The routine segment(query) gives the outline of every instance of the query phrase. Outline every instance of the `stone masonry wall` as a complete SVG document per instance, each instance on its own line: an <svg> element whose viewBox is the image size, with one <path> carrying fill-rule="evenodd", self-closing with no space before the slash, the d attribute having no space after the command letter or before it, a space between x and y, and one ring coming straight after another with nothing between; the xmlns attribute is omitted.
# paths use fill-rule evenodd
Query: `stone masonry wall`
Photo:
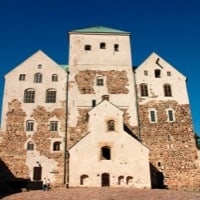
<svg viewBox="0 0 200 200"><path fill-rule="evenodd" d="M26 150L24 149L24 145L27 139L26 134L24 130L24 123L26 115L27 114L23 111L21 103L18 100L14 99L14 100L10 102L8 106L7 121L6 132L1 134L2 138L0 146L0 157L1 159L5 164L8 168L8 169L13 176L13 177L28 178L29 174L28 175L29 170L25 163L26 163ZM6 176L5 179L7 178Z"/></svg>
<svg viewBox="0 0 200 200"><path fill-rule="evenodd" d="M163 184L170 188L179 189L199 189L200 185L200 179L198 174L200 173L199 167L197 163L197 151L194 136L189 105L178 105L176 101L149 101L151 102L139 106L139 112L141 131L141 138L143 143L149 148L150 152L150 161L152 166L159 172L163 174ZM148 109L153 108L157 111L157 123L150 123ZM167 115L166 110L170 107L174 110L175 116L175 122L167 122ZM152 180L156 186L157 180ZM153 179L157 179L154 176Z"/></svg>
<svg viewBox="0 0 200 200"><path fill-rule="evenodd" d="M39 106L34 110L31 116L37 124L36 131L31 135L26 136L24 128L26 114L22 108L22 104L16 99L9 103L9 110L7 114L7 119L6 123L7 125L6 132L2 136L2 141L0 145L0 157L9 169L13 176L17 178L29 178L29 170L26 164L26 153L25 144L28 138L31 138L35 145L35 149L40 153L40 156L44 156L50 159L54 159L57 163L57 168L53 170L56 171L55 175L56 183L54 186L62 185L63 181L63 170L64 164L63 151L55 152L51 152L51 138L60 138L65 136L61 135L57 132L51 132L49 129L49 119L55 116L59 119L60 124L60 131L64 133L65 127L65 104L63 103L61 108L54 109L53 111L49 112L43 107Z"/></svg>
<svg viewBox="0 0 200 200"><path fill-rule="evenodd" d="M94 94L95 92L93 87L96 75L100 75L105 76L107 77L107 81L106 84L108 91L109 94L126 94L129 92L127 88L125 87L128 85L128 81L127 72L125 71L115 71L117 70L104 71L96 70L98 71L92 70L82 70L84 71L80 71L75 77L75 79L78 85L78 88L81 94Z"/></svg>

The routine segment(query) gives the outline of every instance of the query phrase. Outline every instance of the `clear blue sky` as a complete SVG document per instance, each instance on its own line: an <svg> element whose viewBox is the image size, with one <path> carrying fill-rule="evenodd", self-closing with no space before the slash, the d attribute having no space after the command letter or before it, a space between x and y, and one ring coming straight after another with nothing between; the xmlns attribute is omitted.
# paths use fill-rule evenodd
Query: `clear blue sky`
<svg viewBox="0 0 200 200"><path fill-rule="evenodd" d="M2 99L4 75L35 52L40 49L46 53L59 64L66 64L68 61L68 37L67 32L71 30L92 26L100 25L127 31L132 33L132 45L133 65L139 65L148 55L154 51L174 66L188 78L187 82L195 131L200 135L200 108L199 104L200 94L199 90L200 58L200 0L97 0L21 0L0 0L0 98L0 104Z"/></svg>

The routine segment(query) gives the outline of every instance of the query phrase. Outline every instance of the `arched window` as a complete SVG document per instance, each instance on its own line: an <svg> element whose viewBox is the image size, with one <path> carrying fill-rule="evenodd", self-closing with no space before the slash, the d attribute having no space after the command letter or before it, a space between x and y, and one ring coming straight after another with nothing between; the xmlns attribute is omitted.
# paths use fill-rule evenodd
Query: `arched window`
<svg viewBox="0 0 200 200"><path fill-rule="evenodd" d="M107 131L115 131L115 121L113 120L109 120L107 123Z"/></svg>
<svg viewBox="0 0 200 200"><path fill-rule="evenodd" d="M48 89L46 92L46 103L56 103L56 90L54 89Z"/></svg>
<svg viewBox="0 0 200 200"><path fill-rule="evenodd" d="M26 131L34 131L34 121L32 120L28 120L26 123Z"/></svg>
<svg viewBox="0 0 200 200"><path fill-rule="evenodd" d="M110 147L106 146L105 146L101 148L101 160L111 160L111 152Z"/></svg>
<svg viewBox="0 0 200 200"><path fill-rule="evenodd" d="M31 141L27 143L27 150L31 151L34 150L34 143Z"/></svg>
<svg viewBox="0 0 200 200"><path fill-rule="evenodd" d="M40 73L36 73L34 76L34 83L42 83L42 74Z"/></svg>
<svg viewBox="0 0 200 200"><path fill-rule="evenodd" d="M34 89L26 89L24 92L24 103L34 103L35 101L35 93Z"/></svg>
<svg viewBox="0 0 200 200"><path fill-rule="evenodd" d="M170 84L164 84L163 88L164 90L164 96L167 97L171 97L172 96L172 92Z"/></svg>
<svg viewBox="0 0 200 200"><path fill-rule="evenodd" d="M52 82L57 82L58 80L58 75L57 74L53 74L52 77Z"/></svg>
<svg viewBox="0 0 200 200"><path fill-rule="evenodd" d="M87 185L88 183L89 176L84 174L85 175L81 175L80 180L80 185Z"/></svg>
<svg viewBox="0 0 200 200"><path fill-rule="evenodd" d="M161 70L159 69L155 69L154 72L155 78L160 78L161 76Z"/></svg>
<svg viewBox="0 0 200 200"><path fill-rule="evenodd" d="M53 151L60 151L60 148L61 142L56 141L56 142L53 143Z"/></svg>
<svg viewBox="0 0 200 200"><path fill-rule="evenodd" d="M126 179L126 183L127 185L131 185L133 182L133 177L131 176L127 176Z"/></svg>
<svg viewBox="0 0 200 200"><path fill-rule="evenodd" d="M84 48L84 50L89 51L91 50L91 45L85 45Z"/></svg>
<svg viewBox="0 0 200 200"><path fill-rule="evenodd" d="M118 179L118 185L122 185L124 181L124 176L119 176Z"/></svg>
<svg viewBox="0 0 200 200"><path fill-rule="evenodd" d="M106 43L102 42L100 44L100 49L106 49Z"/></svg>
<svg viewBox="0 0 200 200"><path fill-rule="evenodd" d="M141 85L140 83L140 90L141 96L148 96L148 88L147 84L142 83Z"/></svg>

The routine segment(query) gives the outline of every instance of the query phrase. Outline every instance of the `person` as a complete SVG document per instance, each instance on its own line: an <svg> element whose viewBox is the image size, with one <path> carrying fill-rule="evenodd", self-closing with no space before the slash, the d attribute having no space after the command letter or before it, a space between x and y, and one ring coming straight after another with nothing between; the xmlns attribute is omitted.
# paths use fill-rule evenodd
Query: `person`
<svg viewBox="0 0 200 200"><path fill-rule="evenodd" d="M48 192L51 188L50 187L50 179L48 179L47 182L47 190Z"/></svg>
<svg viewBox="0 0 200 200"><path fill-rule="evenodd" d="M46 191L47 189L47 181L45 177L43 180L43 188L42 186L43 191Z"/></svg>

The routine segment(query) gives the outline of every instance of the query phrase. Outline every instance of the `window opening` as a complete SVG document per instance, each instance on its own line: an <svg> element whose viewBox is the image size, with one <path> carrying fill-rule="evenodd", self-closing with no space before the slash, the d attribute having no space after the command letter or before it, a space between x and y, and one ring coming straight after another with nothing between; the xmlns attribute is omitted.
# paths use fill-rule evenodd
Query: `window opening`
<svg viewBox="0 0 200 200"><path fill-rule="evenodd" d="M150 121L152 122L156 122L156 114L154 110L151 110L150 113Z"/></svg>
<svg viewBox="0 0 200 200"><path fill-rule="evenodd" d="M60 146L61 142L57 142L59 141L53 143L53 151L60 151Z"/></svg>
<svg viewBox="0 0 200 200"><path fill-rule="evenodd" d="M169 71L167 71L167 76L171 76L171 72Z"/></svg>
<svg viewBox="0 0 200 200"><path fill-rule="evenodd" d="M87 184L89 177L88 175L81 175L80 180L80 185L87 185Z"/></svg>
<svg viewBox="0 0 200 200"><path fill-rule="evenodd" d="M40 73L36 73L34 76L34 83L42 83L42 74Z"/></svg>
<svg viewBox="0 0 200 200"><path fill-rule="evenodd" d="M92 101L92 107L95 107L96 105L96 100L94 98Z"/></svg>
<svg viewBox="0 0 200 200"><path fill-rule="evenodd" d="M148 76L148 71L146 70L144 70L144 75L147 76Z"/></svg>
<svg viewBox="0 0 200 200"><path fill-rule="evenodd" d="M103 86L104 84L104 79L102 78L97 78L96 81L96 85L99 86Z"/></svg>
<svg viewBox="0 0 200 200"><path fill-rule="evenodd" d="M34 129L34 122L32 121L27 121L26 126L26 131L33 131Z"/></svg>
<svg viewBox="0 0 200 200"><path fill-rule="evenodd" d="M148 88L147 84L141 84L140 87L141 96L148 96Z"/></svg>
<svg viewBox="0 0 200 200"><path fill-rule="evenodd" d="M109 95L103 95L102 97L102 101L105 100L109 101Z"/></svg>
<svg viewBox="0 0 200 200"><path fill-rule="evenodd" d="M26 89L24 92L24 103L34 103L35 101L35 91L32 89Z"/></svg>
<svg viewBox="0 0 200 200"><path fill-rule="evenodd" d="M124 176L119 176L118 179L118 185L122 185L124 181Z"/></svg>
<svg viewBox="0 0 200 200"><path fill-rule="evenodd" d="M119 45L118 44L114 44L114 51L119 51Z"/></svg>
<svg viewBox="0 0 200 200"><path fill-rule="evenodd" d="M101 44L100 42L100 49L106 49L106 45L103 41Z"/></svg>
<svg viewBox="0 0 200 200"><path fill-rule="evenodd" d="M172 96L172 92L171 87L169 84L166 84L162 87L164 87L164 96L167 97L171 97Z"/></svg>
<svg viewBox="0 0 200 200"><path fill-rule="evenodd" d="M110 131L115 131L115 121L113 120L109 120L107 123L107 130Z"/></svg>
<svg viewBox="0 0 200 200"><path fill-rule="evenodd" d="M25 81L25 79L26 75L24 74L20 74L19 77L19 81Z"/></svg>
<svg viewBox="0 0 200 200"><path fill-rule="evenodd" d="M174 121L174 117L173 112L172 110L168 110L168 120L170 121Z"/></svg>
<svg viewBox="0 0 200 200"><path fill-rule="evenodd" d="M91 49L91 45L85 45L84 48L86 51L90 51Z"/></svg>
<svg viewBox="0 0 200 200"><path fill-rule="evenodd" d="M161 76L161 70L157 69L153 72L155 73L155 78L160 78Z"/></svg>
<svg viewBox="0 0 200 200"><path fill-rule="evenodd" d="M34 143L31 141L27 143L27 150L31 151L34 150Z"/></svg>
<svg viewBox="0 0 200 200"><path fill-rule="evenodd" d="M58 75L57 74L53 74L52 77L52 82L57 82L58 80Z"/></svg>
<svg viewBox="0 0 200 200"><path fill-rule="evenodd" d="M46 103L56 103L56 91L53 89L49 89L48 91L47 89L46 96Z"/></svg>
<svg viewBox="0 0 200 200"><path fill-rule="evenodd" d="M101 160L111 160L111 155L110 148L106 146L104 147L102 147L101 150Z"/></svg>
<svg viewBox="0 0 200 200"><path fill-rule="evenodd" d="M56 121L51 121L50 124L50 131L58 131L58 122Z"/></svg>

